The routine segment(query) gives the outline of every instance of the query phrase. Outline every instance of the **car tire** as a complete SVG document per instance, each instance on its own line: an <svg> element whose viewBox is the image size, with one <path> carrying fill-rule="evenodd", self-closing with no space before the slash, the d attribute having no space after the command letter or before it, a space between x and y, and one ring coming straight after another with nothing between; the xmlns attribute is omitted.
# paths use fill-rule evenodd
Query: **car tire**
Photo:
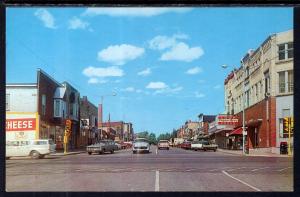
<svg viewBox="0 0 300 197"><path fill-rule="evenodd" d="M114 152L114 150L111 150L110 153L113 154Z"/></svg>
<svg viewBox="0 0 300 197"><path fill-rule="evenodd" d="M166 149L169 150L169 148Z"/></svg>
<svg viewBox="0 0 300 197"><path fill-rule="evenodd" d="M9 160L10 158L11 157L6 157L6 160Z"/></svg>
<svg viewBox="0 0 300 197"><path fill-rule="evenodd" d="M88 155L91 155L92 153L93 152L88 152Z"/></svg>
<svg viewBox="0 0 300 197"><path fill-rule="evenodd" d="M136 154L138 152L134 151L133 150L133 154Z"/></svg>
<svg viewBox="0 0 300 197"><path fill-rule="evenodd" d="M37 151L31 151L30 155L32 159L39 159L40 155L41 154Z"/></svg>
<svg viewBox="0 0 300 197"><path fill-rule="evenodd" d="M216 149L214 149L214 152L216 152Z"/></svg>
<svg viewBox="0 0 300 197"><path fill-rule="evenodd" d="M207 149L204 149L204 151L207 151Z"/></svg>

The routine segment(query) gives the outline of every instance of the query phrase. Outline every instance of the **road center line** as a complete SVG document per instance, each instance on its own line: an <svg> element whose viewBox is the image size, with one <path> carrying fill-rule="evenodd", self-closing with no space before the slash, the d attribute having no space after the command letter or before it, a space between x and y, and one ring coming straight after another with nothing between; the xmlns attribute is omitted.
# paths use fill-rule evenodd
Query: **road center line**
<svg viewBox="0 0 300 197"><path fill-rule="evenodd" d="M159 172L157 169L156 173L155 182L155 191L159 191Z"/></svg>
<svg viewBox="0 0 300 197"><path fill-rule="evenodd" d="M222 169L222 173L228 176L233 179L238 181L243 184L246 185L251 188L257 191L261 191L261 190L245 182L234 177L230 175L226 172L223 170Z"/></svg>
<svg viewBox="0 0 300 197"><path fill-rule="evenodd" d="M284 168L276 171L282 171L293 167L288 167L286 168Z"/></svg>
<svg viewBox="0 0 300 197"><path fill-rule="evenodd" d="M251 170L252 171L256 171L268 168L270 167L261 167L263 168L259 168Z"/></svg>

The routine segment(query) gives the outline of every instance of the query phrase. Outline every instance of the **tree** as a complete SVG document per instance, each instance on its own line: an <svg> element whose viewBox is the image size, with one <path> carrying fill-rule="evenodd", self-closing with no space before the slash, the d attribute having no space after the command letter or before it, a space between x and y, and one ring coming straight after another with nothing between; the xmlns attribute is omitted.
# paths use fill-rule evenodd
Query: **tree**
<svg viewBox="0 0 300 197"><path fill-rule="evenodd" d="M144 131L144 132L137 133L137 137L140 138L147 138L147 140L149 136L148 135L148 131Z"/></svg>
<svg viewBox="0 0 300 197"><path fill-rule="evenodd" d="M150 134L148 139L151 144L156 144L157 143L156 139L156 135L154 133L150 133Z"/></svg>

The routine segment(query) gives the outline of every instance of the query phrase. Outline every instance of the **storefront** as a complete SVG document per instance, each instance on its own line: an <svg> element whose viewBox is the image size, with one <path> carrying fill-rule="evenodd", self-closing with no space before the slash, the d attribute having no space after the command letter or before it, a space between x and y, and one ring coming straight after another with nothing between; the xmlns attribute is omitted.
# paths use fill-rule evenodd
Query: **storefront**
<svg viewBox="0 0 300 197"><path fill-rule="evenodd" d="M237 128L232 131L228 134L228 149L235 150L242 150L243 140L243 138L242 133L243 129L244 128L241 127Z"/></svg>

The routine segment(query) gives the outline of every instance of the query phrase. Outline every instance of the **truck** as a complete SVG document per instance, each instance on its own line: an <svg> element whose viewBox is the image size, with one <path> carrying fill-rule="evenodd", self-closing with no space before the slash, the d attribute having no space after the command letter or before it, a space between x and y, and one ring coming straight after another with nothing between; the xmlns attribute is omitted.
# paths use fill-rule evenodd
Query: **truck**
<svg viewBox="0 0 300 197"><path fill-rule="evenodd" d="M209 142L208 140L199 140L195 141L192 141L191 145L191 149L196 151L199 150L207 151L208 150L213 150L215 152L217 149L217 145Z"/></svg>
<svg viewBox="0 0 300 197"><path fill-rule="evenodd" d="M178 146L184 142L184 139L182 138L174 138L174 142L173 146L175 147Z"/></svg>

